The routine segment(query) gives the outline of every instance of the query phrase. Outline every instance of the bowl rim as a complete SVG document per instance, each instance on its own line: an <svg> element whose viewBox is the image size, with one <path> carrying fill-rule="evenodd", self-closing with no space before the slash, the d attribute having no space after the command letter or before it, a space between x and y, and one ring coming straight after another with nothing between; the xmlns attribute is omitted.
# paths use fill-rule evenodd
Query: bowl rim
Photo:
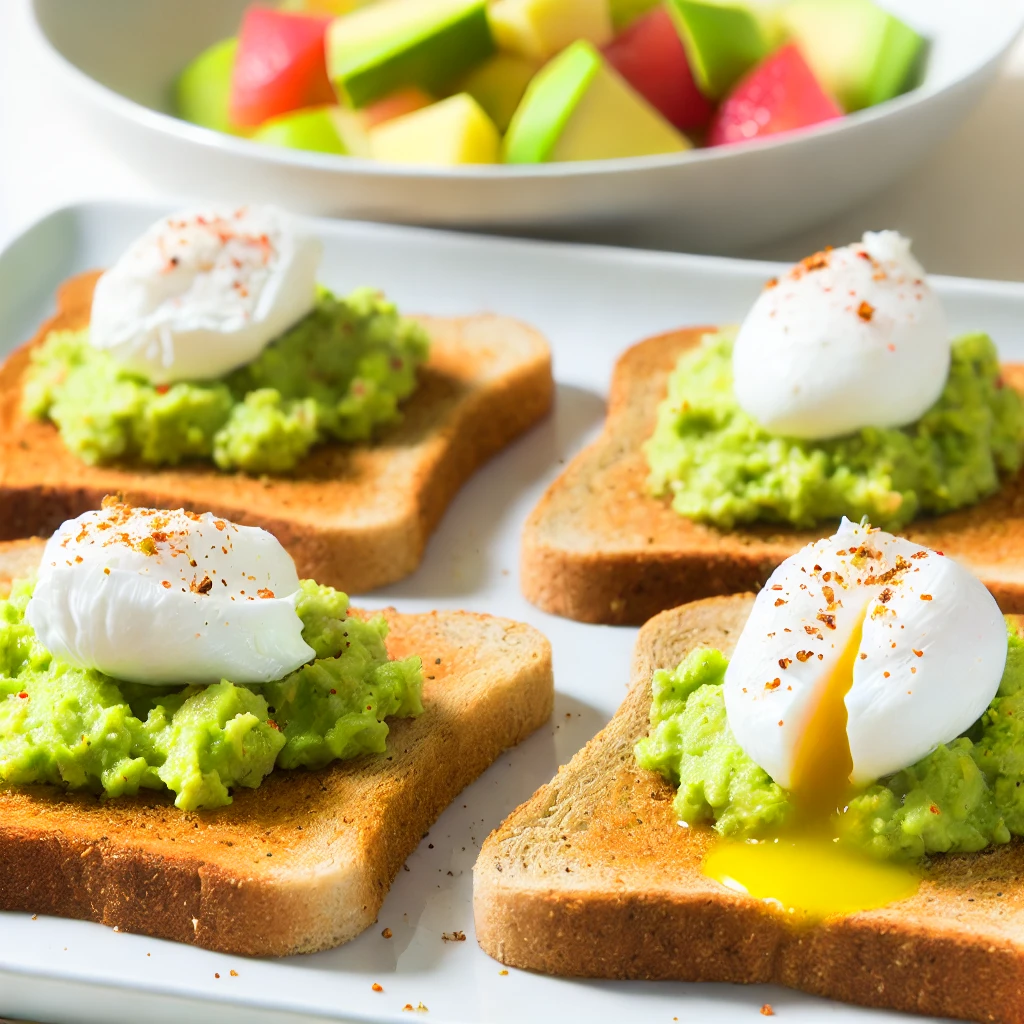
<svg viewBox="0 0 1024 1024"><path fill-rule="evenodd" d="M30 0L31 26L54 66L81 91L122 118L163 136L170 136L212 152L273 165L344 176L377 176L388 179L415 181L424 179L497 182L609 177L732 160L754 159L756 154L786 148L811 148L819 139L864 131L873 123L906 114L968 84L999 66L1024 32L1024 0L1013 0L1016 10L1009 35L987 51L963 73L938 86L921 85L893 99L830 121L763 139L715 147L696 147L678 153L596 160L524 164L475 164L451 167L405 164L272 146L194 124L172 114L153 109L96 80L67 57L50 38L40 21L39 8L47 0Z"/></svg>

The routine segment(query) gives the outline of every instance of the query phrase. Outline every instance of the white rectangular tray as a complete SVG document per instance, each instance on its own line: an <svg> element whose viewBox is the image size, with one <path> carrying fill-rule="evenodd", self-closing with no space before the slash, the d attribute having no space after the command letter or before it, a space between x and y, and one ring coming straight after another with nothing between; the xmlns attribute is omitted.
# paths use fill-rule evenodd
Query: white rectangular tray
<svg viewBox="0 0 1024 1024"><path fill-rule="evenodd" d="M677 326L736 322L777 266L773 264L489 238L347 222L318 221L326 249L322 280L337 290L367 283L383 288L404 310L454 315L493 310L527 320L545 332L553 344L558 385L556 413L478 474L455 500L414 576L359 600L370 607L393 603L406 612L458 606L523 619L539 627L553 641L557 694L553 722L497 762L446 811L399 875L374 927L339 950L276 961L244 959L62 919L0 913L0 1015L55 1022L217 1022L373 1021L498 1024L586 1021L596 1024L756 1021L761 1005L770 1001L782 1022L907 1019L833 1004L776 988L561 980L503 968L480 951L473 938L470 871L484 836L605 724L625 694L635 630L582 625L545 615L522 600L517 579L519 532L529 510L566 461L599 431L612 363L626 346L648 335ZM0 255L0 356L28 338L52 308L54 288L71 273L109 264L165 207L104 203L65 208L38 223ZM1009 358L1024 359L1024 285L938 278L954 331L988 330ZM441 932L465 931L467 942L445 943ZM423 1004L428 1012L402 1011Z"/></svg>

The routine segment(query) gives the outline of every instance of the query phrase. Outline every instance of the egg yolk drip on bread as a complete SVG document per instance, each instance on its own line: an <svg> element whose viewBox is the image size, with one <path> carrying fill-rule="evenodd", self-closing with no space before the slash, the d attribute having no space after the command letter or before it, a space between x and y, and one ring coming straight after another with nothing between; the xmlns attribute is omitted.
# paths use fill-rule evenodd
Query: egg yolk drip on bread
<svg viewBox="0 0 1024 1024"><path fill-rule="evenodd" d="M1007 779L1014 771L1011 749L1024 743L1014 730L1020 641L1010 638L995 601L977 579L951 559L897 537L844 521L836 535L808 546L778 567L756 599L731 660L710 649L693 651L676 671L655 673L650 734L636 745L640 765L660 771L679 786L675 808L683 825L711 821L724 838L707 854L705 872L729 887L816 916L867 910L913 894L921 873L909 863L931 853L978 850L1024 828Z"/></svg>
<svg viewBox="0 0 1024 1024"><path fill-rule="evenodd" d="M906 866L882 862L840 844L832 826L832 816L840 812L849 793L853 762L846 733L847 719L845 699L853 683L853 671L862 635L863 616L823 686L817 703L798 743L791 794L796 814L793 824L776 836L760 841L718 842L705 859L704 872L727 887L817 917L871 909L915 894L920 876Z"/></svg>

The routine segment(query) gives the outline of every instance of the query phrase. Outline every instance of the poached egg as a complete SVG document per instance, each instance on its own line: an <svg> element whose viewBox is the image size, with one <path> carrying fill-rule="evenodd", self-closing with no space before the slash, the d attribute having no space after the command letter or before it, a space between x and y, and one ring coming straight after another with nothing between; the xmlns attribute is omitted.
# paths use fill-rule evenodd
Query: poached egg
<svg viewBox="0 0 1024 1024"><path fill-rule="evenodd" d="M311 311L315 302L317 273L321 255L320 241L302 231L291 217L273 206L243 206L189 210L162 219L147 230L97 282L91 312L89 340L94 347L107 352L125 368L158 384L217 378L253 360L268 343Z"/></svg>
<svg viewBox="0 0 1024 1024"><path fill-rule="evenodd" d="M314 657L316 652L302 639L302 623L295 609L300 583L292 558L272 535L259 528L236 525L215 515L141 508L109 501L101 508L64 523L46 544L35 589L24 615L45 648L60 660L123 680L145 684L210 684L225 679L242 684L278 680Z"/></svg>
<svg viewBox="0 0 1024 1024"><path fill-rule="evenodd" d="M912 254L909 241L893 231L865 234L861 243L816 254L801 261L779 279L771 281L754 304L738 332L733 351L734 392L740 407L770 433L801 439L821 440L849 434L865 427L899 427L918 420L942 394L949 372L952 351L945 313L922 268Z"/></svg>
<svg viewBox="0 0 1024 1024"><path fill-rule="evenodd" d="M729 725L742 749L784 789L800 789L800 771L820 773L821 765L800 764L831 688L839 690L850 757L849 783L859 787L908 766L972 726L995 696L1006 663L1006 624L995 600L981 582L954 560L909 541L844 519L835 536L811 544L782 562L758 596L725 675L724 694Z"/></svg>
<svg viewBox="0 0 1024 1024"><path fill-rule="evenodd" d="M853 789L908 766L968 728L981 715L998 689L1007 654L1006 625L992 596L976 578L943 554L844 519L836 535L809 545L778 567L758 596L726 672L724 691L728 723L742 749L791 795L796 819L777 835L744 842L717 842L705 857L704 872L727 887L815 918L884 906L916 893L920 876L907 865L881 862L837 842L832 819Z"/></svg>

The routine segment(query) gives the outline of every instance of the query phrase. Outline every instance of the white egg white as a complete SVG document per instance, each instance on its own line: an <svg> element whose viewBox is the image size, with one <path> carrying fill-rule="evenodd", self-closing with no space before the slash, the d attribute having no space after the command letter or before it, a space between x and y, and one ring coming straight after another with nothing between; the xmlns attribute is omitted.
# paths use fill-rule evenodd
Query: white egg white
<svg viewBox="0 0 1024 1024"><path fill-rule="evenodd" d="M940 397L948 377L951 355L949 332L943 306L910 251L910 243L895 232L867 233L861 243L817 254L802 261L763 291L740 328L733 350L734 391L740 407L771 433L802 439L826 439L851 433L864 427L900 427L919 419Z"/></svg>
<svg viewBox="0 0 1024 1024"><path fill-rule="evenodd" d="M825 686L861 619L863 629L846 704L848 737L853 763L852 781L860 786L908 766L971 727L995 696L1006 663L1006 626L996 602L979 580L951 558L880 531L844 521L835 536L809 545L780 564L758 596L725 675L725 699L729 726L743 750L783 788L790 788L796 750Z"/></svg>
<svg viewBox="0 0 1024 1024"><path fill-rule="evenodd" d="M316 277L322 251L319 240L301 231L290 216L271 206L240 206L185 211L160 220L142 236L98 279L91 308L90 343L111 355L127 369L157 384L217 378L253 360L266 345L314 308Z"/></svg>
<svg viewBox="0 0 1024 1024"><path fill-rule="evenodd" d="M273 536L260 528L239 526L214 516L112 504L64 523L47 543L26 618L47 651L73 665L97 670L118 679L147 684L210 684L225 679L238 683L261 683L279 679L314 657L315 651L301 638L302 623L296 612L299 581L292 559Z"/></svg>

